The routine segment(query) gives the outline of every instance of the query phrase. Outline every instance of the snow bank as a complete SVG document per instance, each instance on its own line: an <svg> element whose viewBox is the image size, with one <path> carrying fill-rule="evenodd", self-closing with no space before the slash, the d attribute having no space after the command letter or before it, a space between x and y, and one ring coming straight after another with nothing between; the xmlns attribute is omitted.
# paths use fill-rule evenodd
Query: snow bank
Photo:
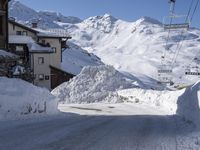
<svg viewBox="0 0 200 150"><path fill-rule="evenodd" d="M83 69L80 74L68 82L64 83L52 91L52 94L56 96L59 100L64 102L67 103L85 103L104 102L116 102L119 100L116 96L114 92L115 91L119 89L130 88L128 87L133 87L132 81L129 81L125 79L123 75L110 66L106 66L102 65L104 66L93 66L83 68Z"/></svg>
<svg viewBox="0 0 200 150"><path fill-rule="evenodd" d="M41 115L48 114L48 115L57 113L57 102L54 96L45 89L40 88L21 80L17 79L10 79L2 77L0 77L0 120L5 119L12 119L24 117L28 117L37 116Z"/></svg>
<svg viewBox="0 0 200 150"><path fill-rule="evenodd" d="M199 124L200 122L200 81L198 82L192 86L188 87L188 88L176 91L158 91L154 90L136 89L137 88L121 90L117 92L118 95L122 98L123 98L124 102L129 102L141 104L145 104L158 107L161 107L168 112L169 115L173 115L175 114L180 116L184 118L185 120L195 122L193 123Z"/></svg>
<svg viewBox="0 0 200 150"><path fill-rule="evenodd" d="M124 101L125 102L129 102L133 103L144 104L159 107L163 108L169 115L174 114L176 114L177 106L177 101L178 97L184 93L184 90L174 91L159 91L153 90L139 89L133 88L135 89L130 89L122 90L117 92L119 96L123 97Z"/></svg>
<svg viewBox="0 0 200 150"><path fill-rule="evenodd" d="M198 82L192 86L187 88L183 94L178 98L178 105L177 114L184 117L186 120L193 121L195 123L199 123L200 121L200 104L199 106L200 100L200 81Z"/></svg>

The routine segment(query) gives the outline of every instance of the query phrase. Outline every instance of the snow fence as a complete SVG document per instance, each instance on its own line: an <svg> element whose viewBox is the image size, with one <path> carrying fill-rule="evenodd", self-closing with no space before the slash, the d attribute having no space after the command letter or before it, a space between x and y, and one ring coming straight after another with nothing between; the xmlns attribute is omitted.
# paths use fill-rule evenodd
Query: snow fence
<svg viewBox="0 0 200 150"><path fill-rule="evenodd" d="M68 82L62 84L52 91L52 94L56 96L59 100L65 103L89 103L102 102L115 103L120 101L120 100L115 93L118 89L121 89L133 87L135 86L131 83L134 81L127 80L121 73L117 71L111 66L102 65L100 66L92 66L84 67L80 74Z"/></svg>
<svg viewBox="0 0 200 150"><path fill-rule="evenodd" d="M37 87L27 82L23 81L19 79L11 79L5 78L0 77L0 120L5 119L12 119L24 117L29 117L41 115L47 115L54 114L58 112L57 107L57 101L55 97L47 90L42 88Z"/></svg>

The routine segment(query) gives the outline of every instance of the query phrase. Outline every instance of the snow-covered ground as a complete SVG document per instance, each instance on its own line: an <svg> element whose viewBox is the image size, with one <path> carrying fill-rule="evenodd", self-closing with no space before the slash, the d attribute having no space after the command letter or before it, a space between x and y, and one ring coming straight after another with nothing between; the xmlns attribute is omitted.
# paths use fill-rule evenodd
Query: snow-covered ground
<svg viewBox="0 0 200 150"><path fill-rule="evenodd" d="M57 101L56 99L48 90L37 87L27 82L23 81L19 79L10 79L2 77L0 77L0 120L15 119L13 120L24 118L36 117L48 115L57 114L58 113L57 106Z"/></svg>
<svg viewBox="0 0 200 150"><path fill-rule="evenodd" d="M184 150L193 149L198 150L200 146L199 142L200 134L199 128L190 122L186 122L177 116L171 115L165 115L167 114L152 107L142 106L138 106L138 104L127 104L119 105L121 104L104 105L106 104L88 105L64 105L59 108L64 112L69 112L83 114L83 115L60 116L47 118L48 119L1 122L0 125L0 150L9 150L13 149L18 150L50 150L61 149L78 150L82 149L87 150L132 150L136 149L141 150ZM99 115L93 115L97 110ZM81 112L81 110L86 112Z"/></svg>

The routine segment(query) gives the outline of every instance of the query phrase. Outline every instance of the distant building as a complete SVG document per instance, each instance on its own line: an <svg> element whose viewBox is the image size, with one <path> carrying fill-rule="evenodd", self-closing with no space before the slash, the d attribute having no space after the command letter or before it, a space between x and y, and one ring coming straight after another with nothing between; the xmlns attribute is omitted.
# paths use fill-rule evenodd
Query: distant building
<svg viewBox="0 0 200 150"><path fill-rule="evenodd" d="M50 90L73 77L75 76L60 69L62 60L62 50L67 47L66 42L70 37L66 36L57 35L56 33L50 32L44 30L38 29L36 23L33 24L33 28L28 27L16 22L13 18L12 20L9 20L8 28L9 34L9 51L21 57L20 58L17 65L21 66L16 69L21 70L14 73L14 76L18 76L22 77L36 85L42 87L44 87Z"/></svg>

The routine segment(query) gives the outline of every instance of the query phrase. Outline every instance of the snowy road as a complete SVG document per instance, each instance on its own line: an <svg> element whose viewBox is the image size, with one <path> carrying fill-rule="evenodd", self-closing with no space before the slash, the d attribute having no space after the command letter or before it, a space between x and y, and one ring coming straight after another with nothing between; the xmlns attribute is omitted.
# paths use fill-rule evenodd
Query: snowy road
<svg viewBox="0 0 200 150"><path fill-rule="evenodd" d="M138 107L131 106L132 108L132 115L108 115L94 116L78 115L54 117L47 119L13 122L15 121L3 122L0 123L0 149L3 150L190 150L196 150L200 149L200 136L198 131L194 131L193 124L185 123L175 116L165 116L167 115L159 116L154 114L156 110L149 110L149 113L153 113L153 115L146 115L142 112L144 108L141 107L141 115L133 115L135 112L139 113ZM80 109L87 111L100 111L100 107L86 110L86 106L69 106L75 110ZM109 106L110 109L114 109L115 105L113 107ZM118 104L116 107L120 107Z"/></svg>

